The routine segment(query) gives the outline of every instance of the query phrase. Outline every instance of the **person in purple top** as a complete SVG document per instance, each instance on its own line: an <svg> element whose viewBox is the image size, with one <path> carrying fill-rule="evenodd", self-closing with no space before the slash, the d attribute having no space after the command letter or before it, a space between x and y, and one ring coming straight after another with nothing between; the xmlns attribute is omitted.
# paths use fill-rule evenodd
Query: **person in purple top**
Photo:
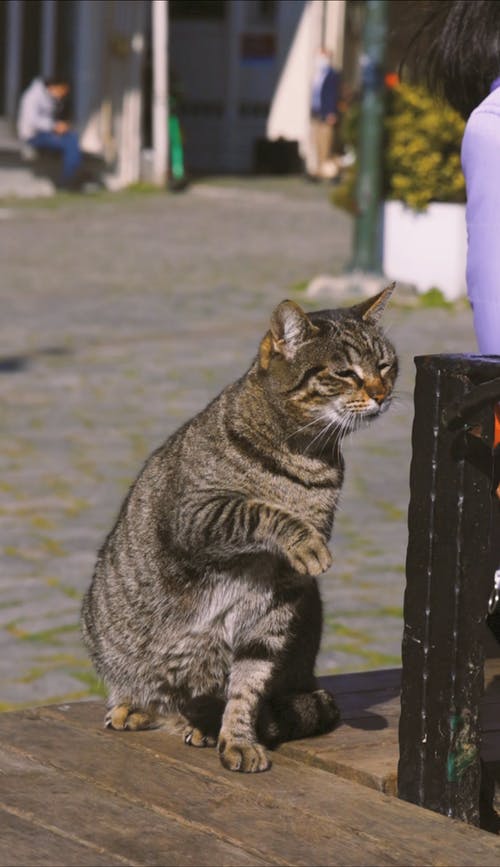
<svg viewBox="0 0 500 867"><path fill-rule="evenodd" d="M466 216L468 240L466 281L473 312L475 332L481 354L500 354L500 0L438 0L413 41L410 53L432 92L445 98L467 121L462 143L461 155L467 195Z"/></svg>
<svg viewBox="0 0 500 867"><path fill-rule="evenodd" d="M500 76L491 83L490 92L470 115L463 138L461 156L467 191L466 213L468 236L467 274L467 287L473 310L475 329L481 354L500 354Z"/></svg>

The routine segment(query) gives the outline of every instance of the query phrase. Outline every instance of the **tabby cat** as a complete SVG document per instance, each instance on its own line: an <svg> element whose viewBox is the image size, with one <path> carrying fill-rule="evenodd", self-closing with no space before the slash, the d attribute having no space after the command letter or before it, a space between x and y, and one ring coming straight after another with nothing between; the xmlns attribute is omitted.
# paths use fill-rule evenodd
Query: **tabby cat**
<svg viewBox="0 0 500 867"><path fill-rule="evenodd" d="M188 745L201 746L217 745L223 767L234 771L259 772L271 766L266 749L282 741L323 733L335 727L339 714L333 697L318 686L313 673L323 623L317 579L333 562L327 546L344 473L341 445L344 435L378 416L388 408L397 372L396 352L376 324L394 287L390 286L370 300L349 308L306 313L294 302L284 301L273 311L270 327L249 370L150 456L127 496L116 523L99 553L94 575L82 607L83 637L96 669L109 691L109 710L105 722L110 729L139 729L176 724Z"/></svg>

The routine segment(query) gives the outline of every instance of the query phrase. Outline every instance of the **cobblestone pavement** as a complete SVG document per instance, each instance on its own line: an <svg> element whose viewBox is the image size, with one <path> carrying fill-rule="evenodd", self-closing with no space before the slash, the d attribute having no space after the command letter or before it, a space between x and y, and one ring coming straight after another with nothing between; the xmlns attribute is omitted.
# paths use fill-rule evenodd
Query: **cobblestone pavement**
<svg viewBox="0 0 500 867"><path fill-rule="evenodd" d="M77 622L81 596L89 581L97 548L111 525L126 489L151 449L246 368L265 329L273 305L288 296L310 307L328 305L328 301L307 302L302 287L314 274L339 272L350 254L350 219L328 205L327 190L291 178L272 181L234 179L200 184L179 195L132 193L29 203L5 203L0 207L2 343L0 354L1 421L0 528L0 709L95 695L100 689L80 642ZM327 624L318 668L321 673L398 665L400 660L414 354L474 350L471 319L464 303L453 310L394 305L385 318L403 360L398 403L379 423L353 437L347 448L347 481L333 539L334 565L321 581Z"/></svg>

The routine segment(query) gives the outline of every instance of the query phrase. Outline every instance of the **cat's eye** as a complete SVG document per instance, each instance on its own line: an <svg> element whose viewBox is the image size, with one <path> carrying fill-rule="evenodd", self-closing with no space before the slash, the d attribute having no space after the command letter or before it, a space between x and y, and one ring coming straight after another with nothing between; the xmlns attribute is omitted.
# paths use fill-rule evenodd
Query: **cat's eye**
<svg viewBox="0 0 500 867"><path fill-rule="evenodd" d="M381 362L378 366L378 370L381 376L385 375L389 372L391 368L391 364L390 364L386 362Z"/></svg>
<svg viewBox="0 0 500 867"><path fill-rule="evenodd" d="M345 370L335 371L335 375L343 379L349 379L353 380L356 384L360 385L364 382L362 378L355 370L351 369L347 369Z"/></svg>
<svg viewBox="0 0 500 867"><path fill-rule="evenodd" d="M306 376L308 378L313 378L313 377L325 372L325 368L324 365L318 365L318 366L311 368L307 371Z"/></svg>

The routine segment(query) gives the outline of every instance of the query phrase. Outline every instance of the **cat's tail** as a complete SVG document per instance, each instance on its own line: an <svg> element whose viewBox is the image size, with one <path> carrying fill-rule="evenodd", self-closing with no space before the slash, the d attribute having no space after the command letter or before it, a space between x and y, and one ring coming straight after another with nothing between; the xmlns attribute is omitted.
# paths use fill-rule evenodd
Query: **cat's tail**
<svg viewBox="0 0 500 867"><path fill-rule="evenodd" d="M333 697L329 692L323 689L318 689L312 692L286 694L272 699L264 703L261 709L257 724L257 734L260 741L272 748L282 742L323 734L334 729L340 720L340 713Z"/></svg>
<svg viewBox="0 0 500 867"><path fill-rule="evenodd" d="M322 688L311 692L286 694L265 701L260 709L256 727L258 740L265 745L272 748L283 742L323 734L330 731L339 723L340 713L332 694ZM189 701L183 708L182 712L192 726L200 730L206 736L216 739L220 730L225 704L223 699L211 696L199 696Z"/></svg>

